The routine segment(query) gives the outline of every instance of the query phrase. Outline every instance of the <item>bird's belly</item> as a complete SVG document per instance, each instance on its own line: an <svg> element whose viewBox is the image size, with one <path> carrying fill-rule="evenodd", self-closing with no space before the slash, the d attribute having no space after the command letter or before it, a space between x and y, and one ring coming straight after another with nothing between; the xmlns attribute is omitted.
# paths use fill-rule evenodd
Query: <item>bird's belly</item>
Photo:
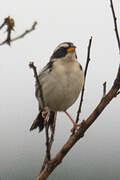
<svg viewBox="0 0 120 180"><path fill-rule="evenodd" d="M83 80L81 78L82 77L77 75L79 74L73 73L71 74L65 74L67 75L62 77L64 77L64 79L59 76L54 77L50 76L50 78L48 82L44 87L43 85L43 92L44 100L46 103L45 105L51 109L51 110L56 111L64 111L70 107L76 100L78 97L83 85ZM78 78L79 76L80 78ZM44 82L43 84L45 84Z"/></svg>
<svg viewBox="0 0 120 180"><path fill-rule="evenodd" d="M53 95L52 101L50 98L47 103L48 107L54 111L65 111L67 109L75 102L79 95L80 91L74 89L70 90L68 89L70 88L66 89L66 92L62 91L60 95L58 92L55 92Z"/></svg>

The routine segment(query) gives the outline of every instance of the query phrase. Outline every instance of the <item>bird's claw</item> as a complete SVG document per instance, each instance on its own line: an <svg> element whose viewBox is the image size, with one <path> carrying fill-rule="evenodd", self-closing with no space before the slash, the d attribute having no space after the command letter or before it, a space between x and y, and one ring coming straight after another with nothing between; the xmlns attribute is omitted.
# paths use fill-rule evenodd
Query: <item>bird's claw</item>
<svg viewBox="0 0 120 180"><path fill-rule="evenodd" d="M74 134L76 131L77 133L80 127L80 124L75 123L72 129L71 130L72 133Z"/></svg>

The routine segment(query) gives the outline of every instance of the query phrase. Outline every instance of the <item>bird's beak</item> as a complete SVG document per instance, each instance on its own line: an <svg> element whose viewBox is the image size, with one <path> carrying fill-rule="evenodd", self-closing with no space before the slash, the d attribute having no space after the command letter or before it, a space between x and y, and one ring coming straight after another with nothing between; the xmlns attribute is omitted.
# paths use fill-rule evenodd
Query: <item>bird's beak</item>
<svg viewBox="0 0 120 180"><path fill-rule="evenodd" d="M75 52L76 46L71 46L73 47L69 47L67 50L67 52Z"/></svg>

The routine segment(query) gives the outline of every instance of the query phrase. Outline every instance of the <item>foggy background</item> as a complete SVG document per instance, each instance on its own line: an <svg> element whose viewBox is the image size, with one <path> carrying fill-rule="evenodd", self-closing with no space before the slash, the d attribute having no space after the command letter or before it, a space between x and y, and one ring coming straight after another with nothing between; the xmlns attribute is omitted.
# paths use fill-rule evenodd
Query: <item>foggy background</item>
<svg viewBox="0 0 120 180"><path fill-rule="evenodd" d="M80 119L86 119L100 101L103 93L103 88L102 84L107 80L107 91L110 88L116 75L120 59L113 23L109 0L94 0L90 1L86 0L73 1L65 0L58 1L58 0L31 1L1 0L0 11L0 24L2 24L4 18L8 16L14 17L15 23L15 32L12 33L15 37L31 27L34 21L38 22L36 30L19 40L12 43L11 47L4 45L0 47L0 176L2 180L34 180L39 173L45 153L45 137L44 132L38 134L37 130L29 133L29 129L38 112L38 105L34 93L34 89L35 80L33 76L33 71L28 67L29 61L34 61L39 70L47 63L53 51L58 44L65 41L73 42L77 47L77 54L79 61L84 68L86 60L88 42L91 36L93 36L91 52L91 60L89 66L82 112ZM88 131L86 132L85 137L78 142L65 158L62 163L49 178L49 180L60 180L64 179L77 180L120 180L120 146L119 142L120 136L120 98L118 95L108 106ZM72 124L64 113L58 113L55 141L53 148L54 155L67 140L70 135L70 131ZM73 118L75 118L79 102L79 100L68 110ZM120 27L120 4L118 0L114 0L114 4ZM0 33L0 42L5 38L4 28Z"/></svg>

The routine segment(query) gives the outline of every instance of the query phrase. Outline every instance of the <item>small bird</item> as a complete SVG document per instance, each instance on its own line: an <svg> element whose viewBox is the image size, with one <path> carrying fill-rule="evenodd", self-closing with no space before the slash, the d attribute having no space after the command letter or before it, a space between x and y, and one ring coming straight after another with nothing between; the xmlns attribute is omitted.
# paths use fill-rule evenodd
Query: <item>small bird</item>
<svg viewBox="0 0 120 180"><path fill-rule="evenodd" d="M82 68L82 67L77 60L76 49L75 51L76 47L73 43L69 42L64 42L60 44L59 44L54 51L48 63L41 71L38 76L41 87L41 91L38 85L38 83L36 83L36 87L35 94L38 101L39 107L39 113L35 120L34 121L30 129L30 131L37 128L38 127L40 132L41 131L42 131L45 125L46 120L50 124L51 124L55 121L57 112L60 111L65 112L66 114L72 122L73 123L73 127L74 129L78 128L76 123L67 112L67 109L74 104L78 97L83 87L84 83L84 74Z"/></svg>

